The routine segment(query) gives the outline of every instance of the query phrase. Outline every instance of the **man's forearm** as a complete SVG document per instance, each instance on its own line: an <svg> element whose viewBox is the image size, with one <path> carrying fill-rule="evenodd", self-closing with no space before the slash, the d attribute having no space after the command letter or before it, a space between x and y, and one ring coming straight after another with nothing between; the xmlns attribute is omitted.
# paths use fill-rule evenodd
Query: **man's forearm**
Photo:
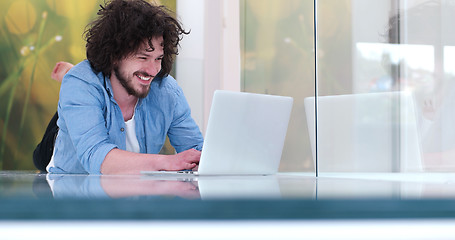
<svg viewBox="0 0 455 240"><path fill-rule="evenodd" d="M144 154L131 152L115 148L110 151L106 156L102 164L100 170L102 174L140 174L141 171L157 171L161 170L165 162L166 155L152 154Z"/></svg>
<svg viewBox="0 0 455 240"><path fill-rule="evenodd" d="M131 152L114 148L106 156L101 166L100 172L103 174L138 174L142 171L179 170L196 168L201 156L201 152L194 149L190 149L175 155L145 154Z"/></svg>

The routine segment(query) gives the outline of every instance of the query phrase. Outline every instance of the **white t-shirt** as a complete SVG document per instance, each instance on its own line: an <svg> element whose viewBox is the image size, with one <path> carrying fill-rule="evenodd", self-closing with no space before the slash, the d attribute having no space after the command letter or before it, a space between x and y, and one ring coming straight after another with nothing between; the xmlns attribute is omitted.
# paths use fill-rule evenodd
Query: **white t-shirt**
<svg viewBox="0 0 455 240"><path fill-rule="evenodd" d="M136 134L135 129L135 127L134 114L133 117L129 120L125 122L125 126L126 142L126 150L132 152L139 153L140 151L140 149Z"/></svg>

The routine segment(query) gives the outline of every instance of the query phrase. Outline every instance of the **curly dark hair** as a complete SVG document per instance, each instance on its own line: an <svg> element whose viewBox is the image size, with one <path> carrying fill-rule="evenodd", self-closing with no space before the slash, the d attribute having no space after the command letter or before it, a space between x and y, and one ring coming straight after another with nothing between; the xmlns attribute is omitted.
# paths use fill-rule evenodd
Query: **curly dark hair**
<svg viewBox="0 0 455 240"><path fill-rule="evenodd" d="M164 53L161 70L157 77L167 76L171 71L174 58L178 53L178 49L179 43L184 34L189 34L182 27L179 21L174 17L172 12L164 6L159 6L153 5L143 0L111 0L106 2L104 7L100 5L101 9L98 12L99 17L92 22L88 24L84 33L86 41L86 51L87 57L93 69L98 72L102 72L106 76L110 76L115 63L135 53L146 39L151 49L154 49L151 42L152 38L163 36Z"/></svg>

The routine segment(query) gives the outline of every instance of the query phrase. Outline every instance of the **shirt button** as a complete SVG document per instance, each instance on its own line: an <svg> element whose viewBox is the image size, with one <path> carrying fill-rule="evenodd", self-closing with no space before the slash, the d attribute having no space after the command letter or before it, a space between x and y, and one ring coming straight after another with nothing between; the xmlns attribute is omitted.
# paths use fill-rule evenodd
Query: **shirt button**
<svg viewBox="0 0 455 240"><path fill-rule="evenodd" d="M122 132L124 132L125 129L123 127L119 130Z"/></svg>

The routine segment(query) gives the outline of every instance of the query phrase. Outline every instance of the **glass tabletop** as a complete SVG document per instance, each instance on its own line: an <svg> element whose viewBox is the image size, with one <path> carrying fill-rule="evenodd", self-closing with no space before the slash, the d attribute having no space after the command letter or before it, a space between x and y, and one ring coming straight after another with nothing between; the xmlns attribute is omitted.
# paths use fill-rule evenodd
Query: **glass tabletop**
<svg viewBox="0 0 455 240"><path fill-rule="evenodd" d="M0 219L291 219L348 218L367 218L444 217L455 216L455 187L452 174L407 174L348 174L336 173L315 177L308 173L282 173L264 176L210 176L186 177L154 175L84 175L62 174L44 174L29 172L3 171L0 175Z"/></svg>

